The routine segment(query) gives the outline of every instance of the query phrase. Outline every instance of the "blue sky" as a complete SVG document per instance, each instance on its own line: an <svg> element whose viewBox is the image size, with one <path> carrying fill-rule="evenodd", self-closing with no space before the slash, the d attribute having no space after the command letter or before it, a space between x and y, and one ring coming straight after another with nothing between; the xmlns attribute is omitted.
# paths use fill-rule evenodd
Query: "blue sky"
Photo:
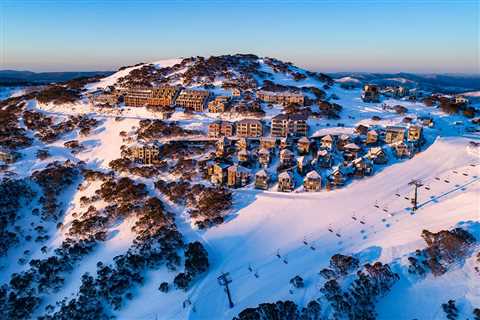
<svg viewBox="0 0 480 320"><path fill-rule="evenodd" d="M388 0L378 1L280 1L96 1L0 0L1 38L1 69L26 69L36 71L91 70L112 70L124 65L175 57L198 55L206 56L241 52L276 57L310 69L319 71L436 72L479 73L479 0L438 1Z"/></svg>

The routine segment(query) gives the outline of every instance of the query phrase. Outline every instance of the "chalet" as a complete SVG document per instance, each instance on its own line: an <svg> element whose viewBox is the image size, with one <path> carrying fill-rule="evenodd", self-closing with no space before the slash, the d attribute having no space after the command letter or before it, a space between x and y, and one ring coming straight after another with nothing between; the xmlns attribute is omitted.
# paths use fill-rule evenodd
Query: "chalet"
<svg viewBox="0 0 480 320"><path fill-rule="evenodd" d="M265 170L261 170L257 172L255 176L255 187L256 189L267 190L269 186L269 178L267 173Z"/></svg>
<svg viewBox="0 0 480 320"><path fill-rule="evenodd" d="M366 84L368 85L364 85L361 97L364 102L379 102L379 95L380 93L378 87L374 85Z"/></svg>
<svg viewBox="0 0 480 320"><path fill-rule="evenodd" d="M317 153L317 163L319 167L324 168L329 168L332 166L333 162L332 155L326 150L319 150Z"/></svg>
<svg viewBox="0 0 480 320"><path fill-rule="evenodd" d="M2 149L4 148L0 149L0 161L2 161L5 163L14 163L19 157L19 153L13 152L11 152L6 149Z"/></svg>
<svg viewBox="0 0 480 320"><path fill-rule="evenodd" d="M247 150L249 145L247 138L241 138L237 140L236 144L236 148L240 150Z"/></svg>
<svg viewBox="0 0 480 320"><path fill-rule="evenodd" d="M222 136L231 137L234 135L234 126L231 122L223 121L217 121L210 124L209 123L208 130L208 136L217 138Z"/></svg>
<svg viewBox="0 0 480 320"><path fill-rule="evenodd" d="M217 185L221 185L225 183L227 179L227 171L230 166L229 164L225 163L216 163L212 165L211 170L211 175L210 179L213 184Z"/></svg>
<svg viewBox="0 0 480 320"><path fill-rule="evenodd" d="M299 153L304 154L308 153L310 149L310 141L307 137L303 137L301 138L300 138L297 144L297 148L299 152Z"/></svg>
<svg viewBox="0 0 480 320"><path fill-rule="evenodd" d="M367 133L366 143L367 145L372 144L376 144L378 142L379 134L376 130L369 130Z"/></svg>
<svg viewBox="0 0 480 320"><path fill-rule="evenodd" d="M216 141L216 156L219 157L223 157L225 156L227 152L229 147L231 146L231 142L228 138L224 137L223 137Z"/></svg>
<svg viewBox="0 0 480 320"><path fill-rule="evenodd" d="M135 87L133 88L129 88L124 97L124 102L126 106L133 107L143 107L147 105L148 101L148 100L151 96L152 90L151 88Z"/></svg>
<svg viewBox="0 0 480 320"><path fill-rule="evenodd" d="M306 173L307 170L309 170L310 166L309 164L308 157L304 156L301 156L296 159L297 165L297 169L299 173L300 174L302 175Z"/></svg>
<svg viewBox="0 0 480 320"><path fill-rule="evenodd" d="M287 171L284 171L278 175L278 191L283 192L292 192L294 189L294 182L293 177L291 173Z"/></svg>
<svg viewBox="0 0 480 320"><path fill-rule="evenodd" d="M261 91L257 91L256 95L258 99L264 102L275 104L279 104L285 106L292 104L304 105L305 97L301 94L294 93L290 92L277 92Z"/></svg>
<svg viewBox="0 0 480 320"><path fill-rule="evenodd" d="M203 112L211 92L204 90L198 90L184 89L179 94L175 101L176 106L184 108L185 110L189 110L199 112Z"/></svg>
<svg viewBox="0 0 480 320"><path fill-rule="evenodd" d="M404 141L405 132L405 128L397 126L389 126L386 128L385 141L388 145L389 144L399 143Z"/></svg>
<svg viewBox="0 0 480 320"><path fill-rule="evenodd" d="M308 192L316 192L320 191L321 187L321 176L317 173L318 172L313 170L309 172L308 172L304 180L304 190Z"/></svg>
<svg viewBox="0 0 480 320"><path fill-rule="evenodd" d="M212 101L208 103L208 108L209 112L214 113L222 113L224 112L228 109L229 105L229 97L225 96L218 96Z"/></svg>
<svg viewBox="0 0 480 320"><path fill-rule="evenodd" d="M249 160L249 154L247 150L245 149L240 149L237 154L238 160L241 162L248 162Z"/></svg>
<svg viewBox="0 0 480 320"><path fill-rule="evenodd" d="M264 137L260 138L260 148L270 149L274 149L276 147L277 139L273 137Z"/></svg>
<svg viewBox="0 0 480 320"><path fill-rule="evenodd" d="M373 172L373 165L371 161L367 159L360 157L353 160L352 164L354 168L355 172L355 176L360 177L362 177L366 175L371 175Z"/></svg>
<svg viewBox="0 0 480 320"><path fill-rule="evenodd" d="M158 161L159 161L160 147L157 145L145 145L141 146L135 146L130 149L131 160L135 161L139 162L143 164L150 165Z"/></svg>
<svg viewBox="0 0 480 320"><path fill-rule="evenodd" d="M258 160L260 164L264 166L268 166L270 162L271 159L270 152L269 150L265 148L261 148L258 152Z"/></svg>
<svg viewBox="0 0 480 320"><path fill-rule="evenodd" d="M263 126L261 121L253 119L244 119L237 122L236 123L236 135L239 137L261 137L263 134Z"/></svg>
<svg viewBox="0 0 480 320"><path fill-rule="evenodd" d="M366 156L367 158L371 160L376 164L384 164L388 162L388 158L383 148L379 147L373 147L371 148L370 148Z"/></svg>
<svg viewBox="0 0 480 320"><path fill-rule="evenodd" d="M344 151L344 147L348 144L351 143L351 139L349 135L345 134L342 134L338 139L337 144L336 146L339 151Z"/></svg>
<svg viewBox="0 0 480 320"><path fill-rule="evenodd" d="M272 118L271 127L271 136L279 137L296 136L307 136L308 132L308 127L307 122L308 116L299 114L288 115L284 114L280 114Z"/></svg>
<svg viewBox="0 0 480 320"><path fill-rule="evenodd" d="M345 172L344 167L337 167L328 177L329 182L330 180L331 185L335 187L342 186L345 184L347 177L346 173Z"/></svg>
<svg viewBox="0 0 480 320"><path fill-rule="evenodd" d="M354 143L349 143L344 146L344 151L353 155L356 157L358 156L358 155L362 150L363 149L356 144Z"/></svg>
<svg viewBox="0 0 480 320"><path fill-rule="evenodd" d="M407 157L411 157L412 156L412 152L410 147L404 142L402 142L393 146L394 152L395 150L395 155L399 158Z"/></svg>
<svg viewBox="0 0 480 320"><path fill-rule="evenodd" d="M328 150L332 150L333 148L334 139L333 138L331 135L325 135L321 140L321 147Z"/></svg>
<svg viewBox="0 0 480 320"><path fill-rule="evenodd" d="M151 89L151 93L147 101L147 105L151 107L168 107L173 106L178 95L181 90L181 88L177 86L173 86L163 85L165 86L155 87Z"/></svg>
<svg viewBox="0 0 480 320"><path fill-rule="evenodd" d="M407 140L408 142L412 142L419 143L423 138L423 131L421 126L417 126L413 125L409 127L407 133Z"/></svg>
<svg viewBox="0 0 480 320"><path fill-rule="evenodd" d="M285 137L280 140L280 148L283 149L290 149L292 146L292 141L290 137Z"/></svg>
<svg viewBox="0 0 480 320"><path fill-rule="evenodd" d="M232 88L231 91L232 96L235 97L240 97L241 95L241 93L240 89L236 88Z"/></svg>
<svg viewBox="0 0 480 320"><path fill-rule="evenodd" d="M250 176L250 172L247 168L237 165L233 165L227 168L227 186L235 188L242 187L246 186L249 182Z"/></svg>
<svg viewBox="0 0 480 320"><path fill-rule="evenodd" d="M368 131L369 131L369 127L361 124L359 125L355 128L354 132L359 135L367 135Z"/></svg>
<svg viewBox="0 0 480 320"><path fill-rule="evenodd" d="M432 127L434 126L434 121L432 117L428 116L422 116L418 117L418 119L421 123L423 126Z"/></svg>
<svg viewBox="0 0 480 320"><path fill-rule="evenodd" d="M456 96L455 97L455 103L458 104L467 105L469 104L469 100L463 96L459 95L458 95Z"/></svg>
<svg viewBox="0 0 480 320"><path fill-rule="evenodd" d="M280 163L284 166L293 166L294 164L294 154L288 149L284 149L280 151Z"/></svg>
<svg viewBox="0 0 480 320"><path fill-rule="evenodd" d="M405 96L409 95L409 89L407 87L401 86L396 86L393 91L393 96L399 98L405 97Z"/></svg>

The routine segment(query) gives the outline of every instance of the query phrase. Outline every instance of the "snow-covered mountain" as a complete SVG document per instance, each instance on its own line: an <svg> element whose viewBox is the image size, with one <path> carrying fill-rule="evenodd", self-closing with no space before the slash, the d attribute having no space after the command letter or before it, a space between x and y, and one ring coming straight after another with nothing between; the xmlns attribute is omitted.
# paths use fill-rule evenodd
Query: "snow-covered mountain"
<svg viewBox="0 0 480 320"><path fill-rule="evenodd" d="M360 88L342 89L342 82L359 83L373 79L346 75L336 80L322 73L308 71L278 60L250 55L230 55L221 57L172 59L126 67L100 80L66 84L64 90L52 88L1 101L0 138L2 157L15 154L16 160L2 162L0 212L0 310L6 319L105 319L110 316L123 319L272 319L281 314L284 319L329 319L445 319L448 314L457 314L457 319L474 319L480 305L480 253L478 243L480 239L480 153L478 129L461 115L448 115L436 107L405 99L382 98L381 103L363 103ZM251 93L254 102L257 90L299 92L310 99L308 122L312 144L320 149L320 137L345 135L364 145L355 128L360 124L382 133L387 126L422 125L424 119L431 119L435 125L422 127L426 142L414 157L399 159L393 156L394 148L383 144L390 162L373 166L373 175L349 180L344 187L327 191L324 185L333 169L317 168L323 182L320 192L304 192L303 177L294 170L295 190L290 193L278 192L274 182L266 191L255 190L253 180L245 187L217 189L204 177L209 157L216 151L211 140L204 143L208 125L216 121L260 120L269 125L272 117L287 112L284 106L257 101L263 114L189 112L176 108L169 120L158 121L160 115L148 108L121 105L111 108L93 106L86 97L96 91L164 84L208 90L214 95L231 95L232 86ZM160 161L153 165L137 165L126 160L127 149L145 142L159 142L163 147ZM279 168L279 147L274 148L268 173L275 177ZM418 191L418 210L412 211L413 186L409 184L414 178L423 181ZM341 105L336 118L321 114L322 106ZM233 306L229 305L224 284L217 278L226 272ZM391 75L385 80L416 85L409 77ZM289 300L293 304L263 305L259 304ZM342 153L334 152L337 163L343 163ZM254 143L248 151L254 155L258 148ZM256 174L261 168L255 165L250 168ZM200 216L205 224L196 224Z"/></svg>

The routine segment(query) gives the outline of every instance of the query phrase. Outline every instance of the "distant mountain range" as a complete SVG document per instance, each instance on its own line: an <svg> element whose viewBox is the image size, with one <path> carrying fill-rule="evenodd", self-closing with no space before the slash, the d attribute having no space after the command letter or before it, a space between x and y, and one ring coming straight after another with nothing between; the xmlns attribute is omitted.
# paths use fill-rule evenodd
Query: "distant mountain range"
<svg viewBox="0 0 480 320"><path fill-rule="evenodd" d="M54 82L61 82L70 80L75 78L82 77L89 77L99 75L103 76L107 76L113 73L109 71L101 71L79 72L39 72L8 70L0 70L0 86L18 86L33 85L46 84Z"/></svg>
<svg viewBox="0 0 480 320"><path fill-rule="evenodd" d="M339 82L355 84L370 83L380 85L401 85L409 87L415 87L429 91L435 92L454 93L459 93L467 91L475 91L480 90L480 75L450 74L423 74L401 73L390 74L386 73L350 72L340 72L336 73L330 73L328 74Z"/></svg>

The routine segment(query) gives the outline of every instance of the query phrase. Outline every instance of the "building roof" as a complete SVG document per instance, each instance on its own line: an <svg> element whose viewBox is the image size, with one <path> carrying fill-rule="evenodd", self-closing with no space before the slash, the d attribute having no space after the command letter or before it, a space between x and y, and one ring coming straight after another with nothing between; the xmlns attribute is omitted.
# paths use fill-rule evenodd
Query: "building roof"
<svg viewBox="0 0 480 320"><path fill-rule="evenodd" d="M284 149L280 151L280 156L282 156L283 157L288 155L289 156L293 156L293 153L288 149Z"/></svg>
<svg viewBox="0 0 480 320"><path fill-rule="evenodd" d="M229 166L227 170L230 172L234 172L233 171L240 173L250 173L250 170L240 165L234 164L236 165L233 165Z"/></svg>
<svg viewBox="0 0 480 320"><path fill-rule="evenodd" d="M268 154L270 153L268 149L264 148L261 148L258 152L258 154Z"/></svg>
<svg viewBox="0 0 480 320"><path fill-rule="evenodd" d="M328 141L332 142L333 141L333 137L331 135L327 135L325 136L320 140L324 142L330 142Z"/></svg>
<svg viewBox="0 0 480 320"><path fill-rule="evenodd" d="M258 171L256 174L256 176L260 176L264 177L262 176L266 177L268 176L265 170L261 169L263 170Z"/></svg>
<svg viewBox="0 0 480 320"><path fill-rule="evenodd" d="M309 179L321 179L321 177L318 173L317 171L313 170L309 172L308 172L306 176Z"/></svg>
<svg viewBox="0 0 480 320"><path fill-rule="evenodd" d="M389 131L400 132L398 133L403 132L405 131L405 128L400 126L387 126L386 130Z"/></svg>
<svg viewBox="0 0 480 320"><path fill-rule="evenodd" d="M298 142L301 143L310 143L310 141L307 137L303 137L301 138L300 138Z"/></svg>
<svg viewBox="0 0 480 320"><path fill-rule="evenodd" d="M238 120L237 124L251 124L262 125L261 121L256 119L243 119L239 121Z"/></svg>
<svg viewBox="0 0 480 320"><path fill-rule="evenodd" d="M374 155L378 155L385 152L384 151L381 147L373 147L369 149L369 154Z"/></svg>
<svg viewBox="0 0 480 320"><path fill-rule="evenodd" d="M326 150L320 150L317 152L317 156L320 157L324 157L328 155L330 153Z"/></svg>
<svg viewBox="0 0 480 320"><path fill-rule="evenodd" d="M290 172L286 171L284 171L282 172L278 175L279 180L280 179L292 179L292 174L291 176Z"/></svg>
<svg viewBox="0 0 480 320"><path fill-rule="evenodd" d="M362 149L357 145L354 143L349 143L343 147L345 148L343 149L358 150L358 151Z"/></svg>

